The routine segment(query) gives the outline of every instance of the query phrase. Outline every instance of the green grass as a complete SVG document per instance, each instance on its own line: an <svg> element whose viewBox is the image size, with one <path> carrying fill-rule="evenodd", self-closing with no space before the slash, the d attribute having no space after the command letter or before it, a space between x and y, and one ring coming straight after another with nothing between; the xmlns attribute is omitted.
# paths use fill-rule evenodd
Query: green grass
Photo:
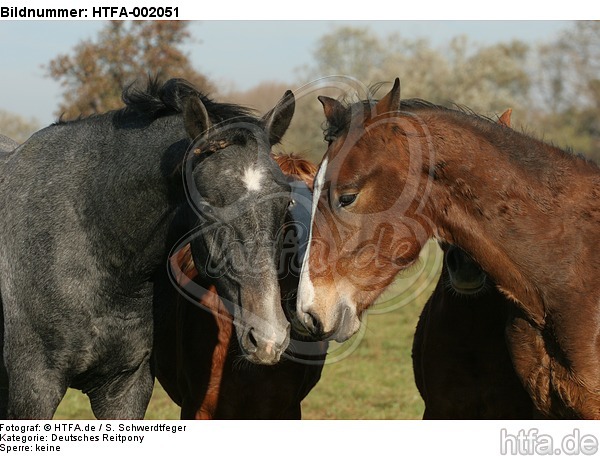
<svg viewBox="0 0 600 456"><path fill-rule="evenodd" d="M401 276L384 294L364 321L361 331L349 341L341 345L333 343L320 381L303 403L303 419L421 419L423 411L423 403L414 383L411 355L412 341L418 317L437 280L440 259L439 250L431 244L424 249L421 265ZM55 419L93 419L87 396L70 389L55 414ZM157 383L145 419L179 419L179 409L169 398Z"/></svg>
<svg viewBox="0 0 600 456"><path fill-rule="evenodd" d="M77 390L69 389L63 400L59 406L55 414L54 419L60 420L73 419L96 419L92 413L87 396ZM151 401L144 419L158 420L167 419L179 419L180 408L174 404L158 382L156 382Z"/></svg>

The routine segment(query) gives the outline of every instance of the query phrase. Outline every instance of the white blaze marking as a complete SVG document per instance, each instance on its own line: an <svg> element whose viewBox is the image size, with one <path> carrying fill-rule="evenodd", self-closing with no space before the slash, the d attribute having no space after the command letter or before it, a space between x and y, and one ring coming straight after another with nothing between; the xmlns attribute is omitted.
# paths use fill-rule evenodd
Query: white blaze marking
<svg viewBox="0 0 600 456"><path fill-rule="evenodd" d="M263 176L263 172L260 168L250 167L244 170L244 174L242 180L248 191L259 191L261 188L261 183Z"/></svg>
<svg viewBox="0 0 600 456"><path fill-rule="evenodd" d="M252 327L256 335L264 344L265 352L270 355L274 353L276 347L281 347L288 336L287 327L278 327L277 322L281 321L282 323L287 324L281 305L281 300L278 282L274 273L274 278L268 280L264 285L261 302L260 303L260 309L256 309L254 312L246 308L241 308L242 321L234 323L237 331L242 330L246 327Z"/></svg>
<svg viewBox="0 0 600 456"><path fill-rule="evenodd" d="M298 289L298 305L297 310L306 312L313 305L315 296L314 287L310 279L308 259L310 252L310 246L312 238L314 221L318 203L323 186L328 162L327 156L323 161L314 181L311 218L307 246L303 260Z"/></svg>
<svg viewBox="0 0 600 456"><path fill-rule="evenodd" d="M256 326L255 328L264 339L266 343L266 351L269 355L276 345L281 346L287 337L287 331L281 331L270 322L280 322L281 305L279 285L275 277L269 284L265 286L262 307L265 313L264 318L257 316ZM284 321L285 323L285 318L283 315Z"/></svg>
<svg viewBox="0 0 600 456"><path fill-rule="evenodd" d="M328 163L328 158L326 157L323 162L315 178L313 192L313 196L312 219L314 219L316 212L318 200L320 199L320 196L324 182L326 172L326 168ZM309 236L309 240L312 233L312 222Z"/></svg>

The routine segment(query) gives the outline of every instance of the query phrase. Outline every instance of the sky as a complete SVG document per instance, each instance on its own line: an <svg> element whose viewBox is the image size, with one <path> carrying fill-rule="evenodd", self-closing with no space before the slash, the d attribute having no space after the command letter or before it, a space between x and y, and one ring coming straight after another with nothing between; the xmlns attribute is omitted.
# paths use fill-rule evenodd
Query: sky
<svg viewBox="0 0 600 456"><path fill-rule="evenodd" d="M442 20L380 21L324 20L249 20L245 21L217 20L194 21L189 27L194 40L185 48L194 66L221 87L245 90L263 81L278 81L292 83L298 81L298 67L309 64L318 39L338 26L349 25L368 27L382 36L395 32L410 38L428 38L433 45L442 45L456 35L465 34L473 41L484 44L519 39L532 44L553 38L558 33L569 26L570 21L482 21L478 20L458 21ZM76 44L85 39L93 39L104 25L104 21L12 21L0 20L0 82L0 109L35 119L43 126L55 121L55 112L61 96L61 89L58 83L46 77L43 66L59 54L70 53Z"/></svg>

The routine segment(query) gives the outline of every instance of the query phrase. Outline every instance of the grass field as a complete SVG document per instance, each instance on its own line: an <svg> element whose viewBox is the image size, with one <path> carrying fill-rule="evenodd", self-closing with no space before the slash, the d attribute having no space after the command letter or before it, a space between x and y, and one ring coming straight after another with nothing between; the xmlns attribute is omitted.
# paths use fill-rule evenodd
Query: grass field
<svg viewBox="0 0 600 456"><path fill-rule="evenodd" d="M303 403L303 419L421 419L424 406L414 382L411 355L412 340L418 317L437 280L440 258L438 249L430 244L424 251L423 260L419 268L403 275L382 297L363 323L363 329L354 338L342 345L332 345L321 380ZM55 414L55 419L93 419L87 397L76 391L70 390ZM157 383L145 419L179 419L179 409L168 397Z"/></svg>

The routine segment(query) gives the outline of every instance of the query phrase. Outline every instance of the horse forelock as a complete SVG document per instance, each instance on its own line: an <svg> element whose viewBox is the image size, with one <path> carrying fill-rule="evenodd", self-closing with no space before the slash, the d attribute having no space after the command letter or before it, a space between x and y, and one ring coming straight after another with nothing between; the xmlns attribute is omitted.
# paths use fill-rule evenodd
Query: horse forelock
<svg viewBox="0 0 600 456"><path fill-rule="evenodd" d="M272 156L285 175L302 181L311 189L317 169L316 165L309 161L293 153L287 154L275 154Z"/></svg>

